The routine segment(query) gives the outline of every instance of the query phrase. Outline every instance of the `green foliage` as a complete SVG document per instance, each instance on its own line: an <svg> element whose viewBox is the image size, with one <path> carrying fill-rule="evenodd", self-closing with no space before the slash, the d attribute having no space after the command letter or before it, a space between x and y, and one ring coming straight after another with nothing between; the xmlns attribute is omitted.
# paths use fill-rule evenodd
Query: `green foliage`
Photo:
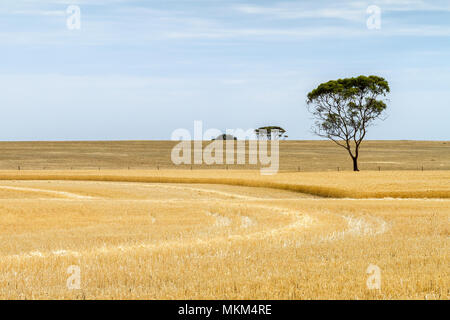
<svg viewBox="0 0 450 320"><path fill-rule="evenodd" d="M310 103L324 95L338 95L345 99L351 98L355 96L360 96L370 92L377 95L385 95L391 91L387 81L383 77L373 76L361 76L354 78L348 78L328 81L328 82L321 84L315 89L308 94L308 103Z"/></svg>

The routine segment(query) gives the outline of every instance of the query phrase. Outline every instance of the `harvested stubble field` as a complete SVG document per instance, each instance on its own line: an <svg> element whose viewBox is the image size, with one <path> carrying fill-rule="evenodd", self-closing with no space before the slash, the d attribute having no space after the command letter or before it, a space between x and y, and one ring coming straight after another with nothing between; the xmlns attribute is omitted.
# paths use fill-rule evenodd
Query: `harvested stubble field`
<svg viewBox="0 0 450 320"><path fill-rule="evenodd" d="M449 299L449 263L450 171L329 172L283 172L273 176L262 176L254 170L173 170L0 171L0 298L21 299L255 299ZM370 264L379 266L381 274L381 290L368 290L366 270ZM69 290L66 285L69 275L66 270L72 265L80 267L80 290Z"/></svg>
<svg viewBox="0 0 450 320"><path fill-rule="evenodd" d="M179 142L171 141L93 141L89 142L0 142L0 170L17 170L19 166L26 170L47 170L118 169L176 169L190 169L189 165L174 166L171 160L171 150ZM362 170L426 170L450 170L450 141L366 141L362 143L359 165ZM280 169L284 171L324 171L351 170L352 165L347 152L330 141L280 141ZM194 165L192 169L225 169L225 165ZM258 165L230 165L230 169L258 169ZM206 146L208 142L202 144Z"/></svg>

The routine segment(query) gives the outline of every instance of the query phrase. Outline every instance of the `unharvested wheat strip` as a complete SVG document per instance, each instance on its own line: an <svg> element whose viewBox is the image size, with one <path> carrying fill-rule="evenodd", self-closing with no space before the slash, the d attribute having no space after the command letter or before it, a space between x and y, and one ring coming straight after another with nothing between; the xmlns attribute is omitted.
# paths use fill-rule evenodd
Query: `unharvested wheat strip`
<svg viewBox="0 0 450 320"><path fill-rule="evenodd" d="M361 191L357 184L350 189L335 185L320 183L315 180L311 181L305 181L305 184L294 183L282 173L278 179L272 178L272 179L257 177L247 172L236 174L228 171L226 177L208 177L204 174L180 171L182 174L175 176L170 176L163 172L143 171L142 175L129 174L103 173L101 174L84 171L76 173L64 171L57 171L50 174L44 174L31 171L26 173L3 173L0 180L19 180L23 181L38 180L88 181L109 182L148 183L203 184L210 184L266 188L277 189L330 198L357 198L361 199L374 198L384 198L388 197L399 198L421 198L450 199L450 192L448 182L442 177L436 181L440 184L429 189L427 184L422 187L416 186L410 190L399 191L397 190L388 190L380 185L374 185L374 189L370 191ZM400 185L403 188L409 186L408 181L402 175ZM370 179L376 182L378 178L371 176L374 173L368 173ZM408 172L409 176L416 177L416 173ZM348 175L343 174L341 180ZM356 180L363 184L364 180ZM440 172L441 177L446 174ZM435 173L429 172L430 176Z"/></svg>
<svg viewBox="0 0 450 320"><path fill-rule="evenodd" d="M228 197L246 200L259 201L301 201L306 200L323 201L322 197L313 196L298 198L262 198L250 196L245 196L233 193L187 186L177 186L162 184L164 183L158 184L111 182L103 182L106 183L110 183L114 185L131 186L143 189L150 188L160 188L175 189L189 191L194 191L213 194L216 194ZM0 186L0 188L22 191L26 191L48 193L63 195L73 199L98 199L100 198L80 195L68 192L43 189L19 187L5 186ZM400 201L427 201L450 202L450 199L444 198L407 198L386 197L382 198L364 198L364 200L373 201L387 201L391 200ZM336 198L330 197L326 200L338 201L353 200L358 201L363 199L360 198L354 198L350 197L342 198ZM116 201L126 201L130 200L137 201L157 201L159 200L145 199L113 199ZM179 200L186 201L186 199L169 199L172 200Z"/></svg>
<svg viewBox="0 0 450 320"><path fill-rule="evenodd" d="M414 198L407 199L403 198L372 198L368 199L348 198L327 198L326 201L340 202L351 201L375 201L379 202L402 201L409 202L407 201L434 202L448 202L450 206L450 199ZM210 202L212 199L195 199L191 200L182 198L172 198L163 200L155 199L113 199L113 202L152 203L185 202L189 203L202 202ZM257 198L255 199L249 199L249 201L261 203L279 201L285 201L300 202L313 201L318 202L323 201L323 199L309 198L301 198L297 199L293 198ZM19 199L24 202L31 202L37 200L69 202L73 202L85 200L107 201L111 201L112 199L107 199L95 197L89 197L87 198L68 199L60 198L46 198L24 199ZM228 200L215 199L214 201L225 202ZM6 198L1 200L7 200Z"/></svg>
<svg viewBox="0 0 450 320"><path fill-rule="evenodd" d="M335 200L343 201L347 200L360 201L362 200L367 201L420 201L441 202L450 202L450 199L444 198L401 198L386 197L382 198L362 198L364 199L358 198L330 198L326 200L328 200L337 201Z"/></svg>

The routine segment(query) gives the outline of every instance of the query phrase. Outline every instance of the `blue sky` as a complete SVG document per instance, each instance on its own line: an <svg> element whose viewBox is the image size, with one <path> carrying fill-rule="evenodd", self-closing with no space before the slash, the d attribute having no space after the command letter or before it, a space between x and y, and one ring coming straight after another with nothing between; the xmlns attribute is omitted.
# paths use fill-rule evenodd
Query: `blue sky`
<svg viewBox="0 0 450 320"><path fill-rule="evenodd" d="M220 0L186 1L88 0L80 1L58 0L2 0L0 4L0 105L3 112L0 121L0 140L89 140L170 139L171 133L178 128L193 129L193 120L202 120L205 128L252 128L264 125L279 125L287 129L290 139L314 139L310 131L312 121L306 110L306 94L321 82L342 77L376 74L385 77L390 83L392 92L389 97L389 117L370 130L368 139L397 139L450 140L450 1L401 0L341 1L262 1ZM68 5L78 5L81 10L81 30L69 30L66 25ZM368 29L366 22L370 15L366 10L371 4L381 8L381 29Z"/></svg>

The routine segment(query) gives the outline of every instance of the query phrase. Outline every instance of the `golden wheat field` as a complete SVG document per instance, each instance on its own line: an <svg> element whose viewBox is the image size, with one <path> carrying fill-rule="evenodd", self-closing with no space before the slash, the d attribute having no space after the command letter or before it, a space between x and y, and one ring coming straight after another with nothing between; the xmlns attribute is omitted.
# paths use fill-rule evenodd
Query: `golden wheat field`
<svg viewBox="0 0 450 320"><path fill-rule="evenodd" d="M257 170L37 170L6 171L0 171L0 298L5 299L449 299L450 171L283 172L272 176L261 176ZM368 286L368 266L378 267L381 287L373 289ZM68 286L74 265L79 271L79 289Z"/></svg>

